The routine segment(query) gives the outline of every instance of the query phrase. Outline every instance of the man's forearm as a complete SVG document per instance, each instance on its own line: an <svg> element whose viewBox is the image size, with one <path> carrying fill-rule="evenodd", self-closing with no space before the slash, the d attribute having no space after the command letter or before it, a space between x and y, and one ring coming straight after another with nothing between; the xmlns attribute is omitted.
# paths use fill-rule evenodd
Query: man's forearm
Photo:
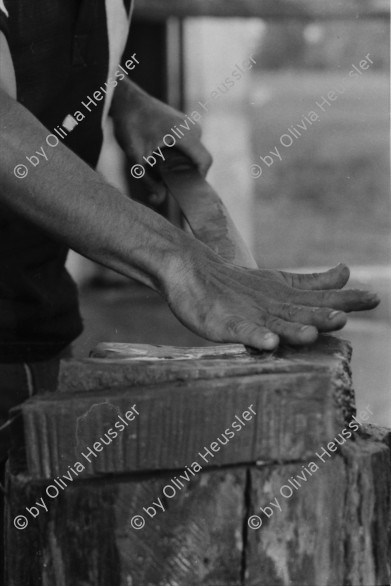
<svg viewBox="0 0 391 586"><path fill-rule="evenodd" d="M153 288L160 289L163 281L179 261L192 239L147 208L130 200L105 182L104 179L62 144L45 150L49 161L43 161L23 179L18 179L13 172L15 166L23 160L26 154L34 153L44 143L49 132L24 108L0 90L0 150L1 154L0 177L0 201L41 227L54 237L80 253L129 277L135 278Z"/></svg>

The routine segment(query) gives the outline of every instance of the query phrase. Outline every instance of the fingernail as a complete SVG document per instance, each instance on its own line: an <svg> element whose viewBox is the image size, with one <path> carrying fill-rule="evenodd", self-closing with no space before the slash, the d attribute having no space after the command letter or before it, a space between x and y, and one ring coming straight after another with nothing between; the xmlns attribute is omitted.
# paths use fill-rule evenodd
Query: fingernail
<svg viewBox="0 0 391 586"><path fill-rule="evenodd" d="M362 292L366 297L368 301L375 301L379 300L379 296L375 293L367 291L362 291ZM361 294L361 291L360 292Z"/></svg>
<svg viewBox="0 0 391 586"><path fill-rule="evenodd" d="M308 326L308 325L306 326L302 326L300 329L300 331L305 331L309 329L312 329L312 326Z"/></svg>
<svg viewBox="0 0 391 586"><path fill-rule="evenodd" d="M341 315L341 312L337 311L332 311L328 316L329 319L333 319L338 316Z"/></svg>
<svg viewBox="0 0 391 586"><path fill-rule="evenodd" d="M275 339L276 335L272 333L268 333L264 335L264 340L268 340Z"/></svg>

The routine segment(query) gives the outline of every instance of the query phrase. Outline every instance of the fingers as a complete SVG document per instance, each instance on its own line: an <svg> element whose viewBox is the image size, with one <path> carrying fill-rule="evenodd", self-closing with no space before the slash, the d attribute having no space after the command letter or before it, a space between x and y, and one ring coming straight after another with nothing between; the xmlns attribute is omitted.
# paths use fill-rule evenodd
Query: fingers
<svg viewBox="0 0 391 586"><path fill-rule="evenodd" d="M276 334L271 332L268 328L240 318L231 318L225 322L224 327L225 332L222 341L227 342L232 342L241 343L247 346L253 347L259 350L272 350L278 346L279 342L279 338Z"/></svg>
<svg viewBox="0 0 391 586"><path fill-rule="evenodd" d="M295 289L291 289L288 294L289 300L294 304L309 306L333 308L335 310L341 310L345 312L369 310L374 308L381 302L377 295L366 291L354 290L340 290L318 291L302 291Z"/></svg>
<svg viewBox="0 0 391 586"><path fill-rule="evenodd" d="M301 306L290 303L275 303L269 312L287 321L299 323L302 325L314 325L318 331L334 331L343 328L347 320L346 313L329 308Z"/></svg>
<svg viewBox="0 0 391 586"><path fill-rule="evenodd" d="M291 273L283 271L280 272L290 286L297 289L318 290L339 289L345 286L349 279L350 273L349 268L341 262L339 265L322 273L302 274Z"/></svg>
<svg viewBox="0 0 391 586"><path fill-rule="evenodd" d="M318 335L317 329L311 325L305 325L298 323L293 323L274 316L269 316L266 320L265 326L239 318L232 318L225 323L225 332L224 341L240 343L262 350L272 350L278 346L280 339L284 342L294 345L306 345L314 342Z"/></svg>
<svg viewBox="0 0 391 586"><path fill-rule="evenodd" d="M349 269L345 265L341 264L336 267L324 273L302 275L284 272L278 272L290 286L273 287L273 293L274 299L283 302L289 302L294 305L311 306L315 308L328 308L331 310L339 310L344 312L361 311L373 309L381 302L376 294L366 291L356 290L350 289L340 290L346 283L349 277Z"/></svg>
<svg viewBox="0 0 391 586"><path fill-rule="evenodd" d="M272 315L266 319L266 326L272 331L280 337L282 341L286 342L293 345L306 345L314 342L318 336L318 330L312 325L302 325L304 324L290 322Z"/></svg>
<svg viewBox="0 0 391 586"><path fill-rule="evenodd" d="M213 160L211 155L209 152L199 140L191 140L185 141L183 138L182 144L180 141L177 145L177 148L181 150L189 157L202 175L206 176L207 173L212 164Z"/></svg>

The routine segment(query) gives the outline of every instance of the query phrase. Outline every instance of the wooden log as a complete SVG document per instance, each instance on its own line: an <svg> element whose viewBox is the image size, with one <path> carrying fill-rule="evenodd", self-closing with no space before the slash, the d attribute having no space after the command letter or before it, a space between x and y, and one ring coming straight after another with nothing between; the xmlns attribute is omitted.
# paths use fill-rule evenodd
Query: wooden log
<svg viewBox="0 0 391 586"><path fill-rule="evenodd" d="M314 453L306 462L230 467L219 471L202 470L179 488L172 481L181 477L174 472L147 477L143 475L80 481L62 490L57 497L49 498L45 493L50 482L35 482L23 475L8 475L7 486L9 497L7 509L7 586L92 586L173 586L345 586L384 586L389 583L389 567L387 561L387 532L391 522L390 430L376 433L367 428L361 438L349 439L336 454L321 463ZM299 477L300 487L292 489L292 496L282 497L280 491L282 486L289 486L288 479L303 474L303 466L309 470L311 459L320 465L305 482ZM24 515L29 522L27 529L17 530L13 524L16 515ZM258 530L249 529L248 518L257 513L263 522ZM129 524L136 514L144 516L145 526L137 530ZM42 506L34 519L25 509L34 507L42 497L48 512ZM269 518L262 511L277 496L281 510L274 506ZM175 494L164 487L176 487ZM156 503L160 503L165 510L160 510ZM147 512L152 505L156 511Z"/></svg>
<svg viewBox="0 0 391 586"><path fill-rule="evenodd" d="M53 586L162 586L181 585L238 586L241 582L241 568L243 552L243 521L245 517L245 469L234 469L230 471L208 472L193 479L191 485L184 485L173 498L164 498L161 491L174 475L164 475L148 480L123 479L82 482L63 491L57 498L51 499L45 493L46 484L34 483L25 477L10 477L8 487L10 498L8 511L7 552L7 586L37 586L43 584ZM161 496L166 510L151 518L143 511L143 507L149 507ZM24 508L31 508L40 498L44 499L48 512L42 509L35 519ZM17 530L13 525L14 516L24 513L30 524L23 530ZM142 514L146 519L146 525L140 530L132 529L130 522L134 515ZM21 553L26 563L20 563Z"/></svg>
<svg viewBox="0 0 391 586"><path fill-rule="evenodd" d="M136 17L149 20L163 20L173 16L182 18L199 16L220 17L256 17L266 19L296 18L305 19L321 19L379 17L388 17L390 10L389 3L385 0L330 0L326 2L322 0L164 0L145 0L136 3L135 12Z"/></svg>
<svg viewBox="0 0 391 586"><path fill-rule="evenodd" d="M156 360L104 359L64 362L62 368L61 393L40 395L24 403L19 410L23 433L17 428L15 453L22 450L27 472L34 478L48 478L65 474L77 461L84 466L82 476L143 471L181 469L197 460L203 463L211 461L214 466L260 461L290 461L304 458L320 445L339 432L354 414L353 397L348 359L349 351L348 344L326 335L312 349L303 350L287 349L269 358L248 355L235 357L225 348L226 355L221 356L221 350L206 349L209 356L167 359L160 357ZM97 389L80 392L68 391L92 386ZM138 414L127 419L133 405Z"/></svg>
<svg viewBox="0 0 391 586"><path fill-rule="evenodd" d="M268 575L267 586L385 586L390 580L389 566L391 509L391 452L389 446L391 432L387 429L381 442L367 429L367 433L346 442L332 459L324 455L324 463L314 454L312 460L281 466L269 466L251 470L251 514L259 515L262 524L258 530L249 529L245 586L259 586L261 576ZM310 461L318 465L318 471L312 466L312 474ZM281 510L276 505L276 497Z"/></svg>

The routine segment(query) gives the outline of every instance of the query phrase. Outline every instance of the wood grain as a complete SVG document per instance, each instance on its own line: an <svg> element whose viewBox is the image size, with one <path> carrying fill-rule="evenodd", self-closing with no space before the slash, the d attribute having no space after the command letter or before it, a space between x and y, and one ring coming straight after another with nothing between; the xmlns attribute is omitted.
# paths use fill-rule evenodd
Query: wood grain
<svg viewBox="0 0 391 586"><path fill-rule="evenodd" d="M353 394L346 345L331 337L327 337L311 350L283 350L281 356L268 360L249 355L236 358L231 355L197 359L178 360L160 359L156 362L143 361L111 360L107 378L102 376L106 359L89 360L86 373L84 367L85 361L65 367L71 386L94 383L96 390L70 392L62 379L63 392L39 395L24 403L17 412L19 416L14 423L15 453L21 454L28 473L34 478L48 478L65 473L77 460L87 467L83 474L92 475L141 471L181 469L195 461L218 438L227 444L207 458L216 466L259 461L288 461L304 458L323 442L340 431L354 414ZM135 404L139 416L114 440L88 462L82 456L126 413ZM243 413L251 406L255 413L250 421L243 420ZM235 427L234 436L225 442L223 434ZM244 424L239 427L233 425L237 418Z"/></svg>
<svg viewBox="0 0 391 586"><path fill-rule="evenodd" d="M278 493L289 477L296 477L314 456L302 462L254 467L240 466L202 471L171 498L162 499L165 509L151 518L143 509L162 498L163 488L171 483L174 474L134 475L79 482L67 488L55 500L45 497L46 482L34 482L24 475L7 475L7 489L10 495L6 518L7 586L108 586L261 586L384 586L389 583L388 551L391 542L387 533L391 523L390 430L380 431L369 427L354 441L350 440L288 499L280 498L282 511L276 510L256 532L248 528L247 521L250 515L259 513ZM43 496L48 506L24 531L17 531L12 525L14 516L22 514ZM138 531L130 527L130 518L141 513L145 518L145 527Z"/></svg>
<svg viewBox="0 0 391 586"><path fill-rule="evenodd" d="M308 467L309 462L251 470L251 513L259 514L264 522L258 532L249 529L245 586L259 586L261 576L268 575L267 586L383 586L390 582L389 566L391 507L391 453L387 444L391 438L391 431L387 430L388 439L382 443L367 433L366 440L358 437L342 446L339 454L322 464L317 457L311 459L319 464L319 469L305 482L299 478L300 486L289 499L280 496L280 489L292 478L303 472L303 463ZM259 511L259 507L266 507L275 496L279 499L283 511L276 509L269 519Z"/></svg>
<svg viewBox="0 0 391 586"><path fill-rule="evenodd" d="M8 586L37 586L43 584L53 586L197 586L239 586L241 582L241 567L243 552L242 527L245 516L245 469L205 473L186 486L173 498L165 500L166 511L151 519L142 510L159 497L170 476L138 481L129 478L112 481L85 482L69 488L53 501L45 496L45 485L31 483L22 477L11 477L8 486L12 499L8 514L7 548ZM47 501L49 511L32 520L24 531L17 531L12 524L13 517L42 497ZM146 517L146 526L138 531L131 528L130 518L141 513ZM19 563L22 555L25 563Z"/></svg>
<svg viewBox="0 0 391 586"><path fill-rule="evenodd" d="M65 473L75 461L81 461L86 467L86 474L119 473L129 471L179 469L191 464L213 442L231 427L236 417L243 419L242 414L252 405L256 415L234 434L228 445L210 457L214 465L224 465L242 462L288 460L304 457L317 445L339 431L345 423L335 401L335 385L330 376L324 373L298 373L230 378L206 383L202 381L118 390L84 394L78 393L76 398L69 394L48 395L30 400L21 407L24 429L27 469L34 478L47 478ZM107 432L135 404L140 416L95 458L91 458L91 465L80 456Z"/></svg>

